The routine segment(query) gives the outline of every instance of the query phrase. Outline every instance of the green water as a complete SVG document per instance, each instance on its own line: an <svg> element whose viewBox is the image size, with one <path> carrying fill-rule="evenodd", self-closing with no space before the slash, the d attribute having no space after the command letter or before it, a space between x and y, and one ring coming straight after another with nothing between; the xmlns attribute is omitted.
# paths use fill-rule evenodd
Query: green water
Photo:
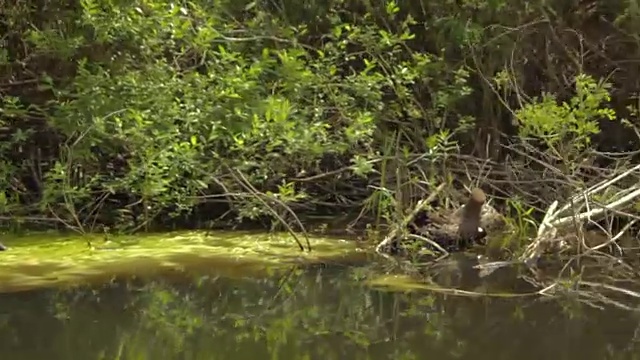
<svg viewBox="0 0 640 360"><path fill-rule="evenodd" d="M640 320L635 302L640 296L618 291L618 305L624 300L626 309L581 288L564 296L545 297L534 294L547 284L544 275L528 275L528 282L516 268L502 268L482 278L474 267L478 258L457 254L427 269L404 265L400 268L360 250L353 242L319 238L310 239L315 251L301 254L290 237L280 234L178 232L143 236L103 239L99 236L79 237L56 234L4 238L11 250L0 253L0 360L71 359L362 359L635 359L640 349L636 341ZM610 281L608 274L597 269L591 272L602 276L592 281ZM630 274L629 281L614 283L634 287L637 282ZM596 261L600 269L611 266Z"/></svg>
<svg viewBox="0 0 640 360"><path fill-rule="evenodd" d="M535 297L497 298L458 296L426 292L395 292L372 288L364 279L371 274L367 267L328 262L309 266L290 265L281 273L227 277L200 264L192 269L168 270L139 277L126 276L104 283L64 290L53 288L0 294L0 360L69 359L600 359L635 359L640 354L637 339L640 318L636 313L607 307L599 309L566 298L558 299ZM478 280L467 270L466 279Z"/></svg>

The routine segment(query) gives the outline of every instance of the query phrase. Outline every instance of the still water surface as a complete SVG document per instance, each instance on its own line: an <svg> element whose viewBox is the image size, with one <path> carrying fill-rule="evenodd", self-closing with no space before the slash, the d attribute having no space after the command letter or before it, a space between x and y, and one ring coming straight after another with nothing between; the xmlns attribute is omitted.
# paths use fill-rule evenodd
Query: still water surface
<svg viewBox="0 0 640 360"><path fill-rule="evenodd" d="M420 292L404 293L375 289L362 282L363 270L355 267L332 266L292 267L291 271L262 277L226 278L201 270L166 273L145 278L115 280L108 284L65 290L43 290L0 295L0 360L81 359L423 359L640 359L637 335L640 318L636 313L612 308L598 309L565 299L525 298L508 299L467 297Z"/></svg>

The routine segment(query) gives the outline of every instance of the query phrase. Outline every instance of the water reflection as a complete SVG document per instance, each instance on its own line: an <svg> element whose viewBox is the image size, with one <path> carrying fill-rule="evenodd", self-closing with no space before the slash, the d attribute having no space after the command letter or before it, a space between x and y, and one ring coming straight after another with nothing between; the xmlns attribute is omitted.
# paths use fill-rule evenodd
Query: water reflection
<svg viewBox="0 0 640 360"><path fill-rule="evenodd" d="M174 273L158 278L121 279L97 288L84 288L66 291L42 291L0 295L0 359L350 359L456 359L460 358L487 359L601 359L636 358L640 353L637 341L638 315L615 308L599 310L570 299L518 298L512 299L479 298L428 293L400 293L373 289L362 283L363 269L335 265L330 267L292 268L287 274L262 278L228 279L204 272Z"/></svg>

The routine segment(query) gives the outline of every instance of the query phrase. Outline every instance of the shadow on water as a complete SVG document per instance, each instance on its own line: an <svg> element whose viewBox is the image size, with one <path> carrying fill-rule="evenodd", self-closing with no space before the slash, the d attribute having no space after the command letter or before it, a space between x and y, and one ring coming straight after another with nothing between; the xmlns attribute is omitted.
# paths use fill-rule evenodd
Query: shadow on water
<svg viewBox="0 0 640 360"><path fill-rule="evenodd" d="M405 292L376 287L364 281L371 272L371 268L334 263L309 266L292 265L271 275L229 278L203 268L168 272L141 277L120 278L106 284L63 290L50 289L0 294L0 359L343 359L542 359L593 359L634 358L640 349L636 340L639 319L636 313L613 308L599 310L568 298L519 297L515 298L471 297L426 291ZM440 269L431 273L438 282L476 288L483 282L467 270L450 273ZM500 288L499 274L491 286Z"/></svg>

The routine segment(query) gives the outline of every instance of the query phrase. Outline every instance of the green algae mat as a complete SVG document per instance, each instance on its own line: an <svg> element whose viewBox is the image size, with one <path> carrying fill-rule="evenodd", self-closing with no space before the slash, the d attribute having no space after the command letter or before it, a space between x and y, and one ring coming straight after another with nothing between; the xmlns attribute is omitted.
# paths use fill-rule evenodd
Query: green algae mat
<svg viewBox="0 0 640 360"><path fill-rule="evenodd" d="M142 276L191 269L215 271L225 276L259 275L276 270L288 268L293 264L309 264L359 258L363 255L352 241L314 237L310 238L313 252L302 252L289 234L262 234L239 232L221 232L209 233L194 231L112 237L107 242L102 235L67 236L57 235L33 235L18 237L2 238L3 242L9 247L8 251L0 252L0 292L11 292L50 287L70 286L90 282L106 282L117 276Z"/></svg>

